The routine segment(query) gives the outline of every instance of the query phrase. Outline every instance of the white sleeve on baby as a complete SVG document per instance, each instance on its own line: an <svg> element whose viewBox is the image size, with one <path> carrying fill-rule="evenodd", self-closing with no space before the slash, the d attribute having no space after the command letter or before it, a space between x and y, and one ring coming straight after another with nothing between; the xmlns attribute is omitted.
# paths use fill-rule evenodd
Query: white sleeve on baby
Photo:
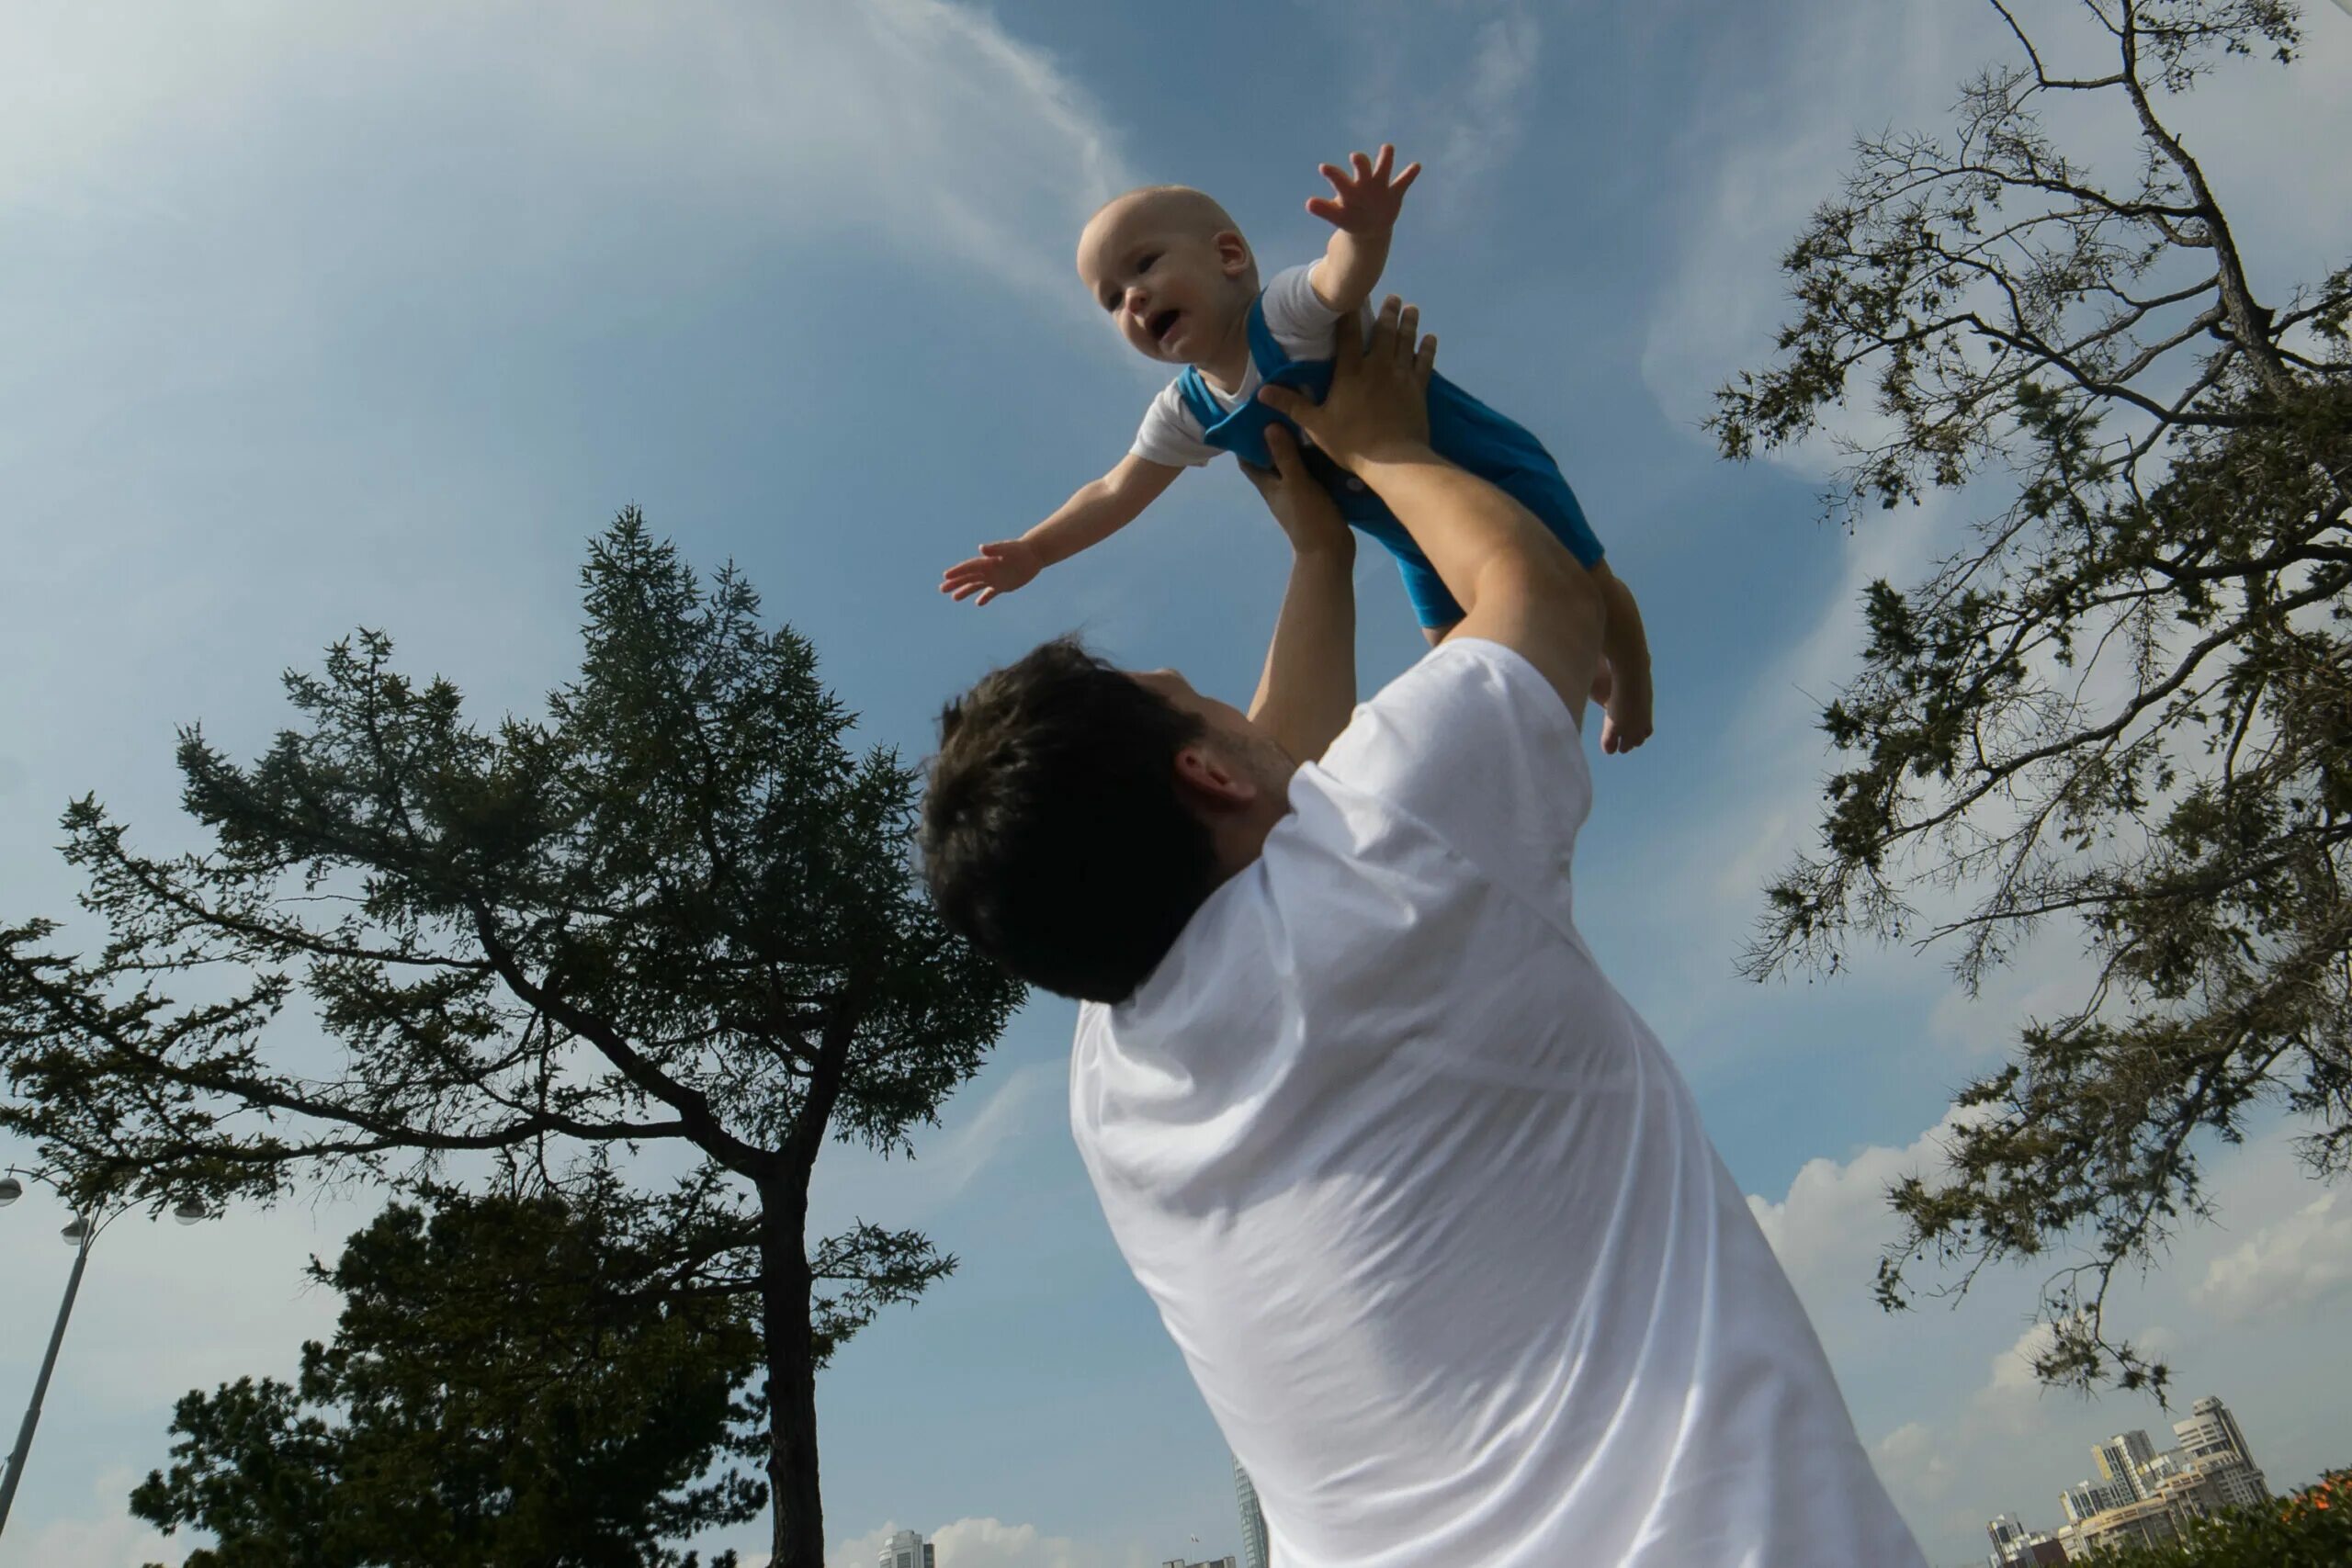
<svg viewBox="0 0 2352 1568"><path fill-rule="evenodd" d="M1311 266L1303 265L1278 273L1262 289L1262 308L1268 329L1285 354L1294 359L1326 360L1333 354L1333 328L1339 316L1315 294L1310 279ZM1358 313L1368 330L1372 316L1368 305Z"/></svg>
<svg viewBox="0 0 2352 1568"><path fill-rule="evenodd" d="M1131 455L1170 467L1202 467L1220 455L1220 449L1204 442L1201 426L1189 412L1176 385L1171 382L1148 404L1131 449Z"/></svg>

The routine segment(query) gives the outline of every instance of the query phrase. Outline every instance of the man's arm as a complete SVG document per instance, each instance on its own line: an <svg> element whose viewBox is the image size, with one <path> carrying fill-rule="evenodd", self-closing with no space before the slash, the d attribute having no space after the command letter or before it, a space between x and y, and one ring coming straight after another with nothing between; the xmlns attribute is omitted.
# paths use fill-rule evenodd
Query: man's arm
<svg viewBox="0 0 2352 1568"><path fill-rule="evenodd" d="M1419 315L1392 296L1382 307L1370 344L1358 349L1353 333L1338 333L1332 387L1319 406L1289 389L1268 387L1259 396L1295 422L1336 461L1360 476L1391 508L1466 614L1451 635L1491 639L1519 651L1549 682L1578 722L1600 665L1607 626L1606 599L1594 579L1530 513L1501 491L1440 458L1428 446L1427 388L1434 362L1435 339L1414 344Z"/></svg>
<svg viewBox="0 0 2352 1568"><path fill-rule="evenodd" d="M1374 159L1358 152L1351 154L1349 170L1329 164L1318 166L1335 194L1308 199L1307 210L1335 226L1324 258L1310 266L1307 281L1322 305L1342 317L1351 316L1369 299L1384 272L1404 194L1421 171L1418 162L1391 177L1395 150L1385 143Z"/></svg>
<svg viewBox="0 0 2352 1568"><path fill-rule="evenodd" d="M1307 472L1287 431L1270 424L1266 440L1275 466L1271 471L1242 465L1287 536L1293 549L1292 568L1258 689L1248 715L1299 762L1318 759L1349 722L1356 703L1354 536L1327 492Z"/></svg>

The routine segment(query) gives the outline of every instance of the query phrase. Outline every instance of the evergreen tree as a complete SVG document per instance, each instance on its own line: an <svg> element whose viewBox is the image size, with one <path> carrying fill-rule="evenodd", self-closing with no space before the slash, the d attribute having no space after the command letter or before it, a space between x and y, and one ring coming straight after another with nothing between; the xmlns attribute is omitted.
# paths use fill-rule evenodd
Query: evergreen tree
<svg viewBox="0 0 2352 1568"><path fill-rule="evenodd" d="M861 1223L827 1238L807 1236L808 1180L821 1145L834 1136L893 1154L975 1070L1021 998L1017 986L940 926L911 872L917 773L888 750L849 750L852 717L819 682L815 649L787 628L763 631L753 589L729 567L706 587L632 508L593 545L585 570L584 660L540 718L469 725L454 684L401 676L387 637L364 630L283 683L300 719L251 767L232 763L191 727L177 748L186 807L210 835L204 852L151 857L90 797L67 809L65 856L88 878L83 902L110 933L95 956L49 952L51 920L0 929L0 1058L16 1098L0 1115L89 1192L158 1202L189 1190L217 1202L274 1199L300 1179L529 1180L560 1195L607 1169L681 1172L636 1186L630 1233L673 1237L665 1291L742 1298L762 1337L775 1568L820 1568L824 1558L813 1380L831 1350L889 1303L911 1300L954 1266L922 1234ZM675 1152L632 1165L616 1151Z"/></svg>
<svg viewBox="0 0 2352 1568"><path fill-rule="evenodd" d="M331 1344L306 1343L295 1384L246 1377L178 1402L170 1471L154 1472L131 1495L131 1512L169 1532L186 1525L211 1532L218 1544L190 1552L187 1568L691 1568L696 1559L664 1543L758 1515L766 1488L721 1461L756 1453L760 1436L739 1393L760 1363L760 1341L740 1301L664 1292L669 1238L625 1234L637 1208L606 1181L578 1199L445 1196L431 1213L396 1204L350 1239L334 1268L311 1264L312 1279L341 1292L345 1304Z"/></svg>

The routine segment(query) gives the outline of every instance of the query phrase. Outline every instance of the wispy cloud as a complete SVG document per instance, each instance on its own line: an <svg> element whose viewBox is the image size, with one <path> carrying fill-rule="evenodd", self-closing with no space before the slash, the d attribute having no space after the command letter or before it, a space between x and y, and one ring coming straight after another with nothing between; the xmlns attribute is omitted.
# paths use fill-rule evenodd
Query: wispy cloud
<svg viewBox="0 0 2352 1568"><path fill-rule="evenodd" d="M1521 146L1535 104L1545 40L1544 25L1525 0L1466 0L1435 8L1409 0L1333 0L1318 8L1346 37L1341 66L1354 107L1345 132L1367 146L1385 141L1396 142L1402 158L1422 160L1430 173L1414 197L1438 223L1461 222L1483 209L1494 179Z"/></svg>
<svg viewBox="0 0 2352 1568"><path fill-rule="evenodd" d="M1965 1550L1989 1515L2010 1510L2046 1529L2058 1522L2055 1493L2081 1476L2091 1440L2116 1430L2145 1426L2160 1435L2173 1417L2146 1397L2110 1393L2094 1402L2047 1389L2032 1376L2032 1358L2049 1344L2050 1328L2030 1319L2043 1274L2071 1259L2056 1254L2038 1267L1989 1271L1947 1310L1929 1297L1910 1313L1888 1316L1868 1299L1871 1260L1897 1228L1883 1198L1890 1180L1939 1169L1954 1119L1949 1115L1905 1146L1865 1146L1843 1159L1809 1161L1780 1196L1748 1200L1829 1352L1882 1474L1935 1560ZM2318 1195L2292 1156L2292 1126L2277 1126L2240 1147L2213 1151L2206 1175L2220 1223L2184 1227L2158 1273L2118 1280L2109 1325L2172 1362L2186 1394L2219 1393L2233 1406L2277 1485L2290 1484L2334 1460L2340 1439L2335 1387L2294 1371L2336 1314L2352 1260L2352 1233L2332 1194ZM2244 1331L2256 1311L2267 1332Z"/></svg>
<svg viewBox="0 0 2352 1568"><path fill-rule="evenodd" d="M1458 107L1437 123L1437 156L1456 190L1474 187L1508 164L1522 142L1542 57L1543 29L1536 17L1514 3L1476 23L1470 58L1461 73L1458 89L1442 97Z"/></svg>

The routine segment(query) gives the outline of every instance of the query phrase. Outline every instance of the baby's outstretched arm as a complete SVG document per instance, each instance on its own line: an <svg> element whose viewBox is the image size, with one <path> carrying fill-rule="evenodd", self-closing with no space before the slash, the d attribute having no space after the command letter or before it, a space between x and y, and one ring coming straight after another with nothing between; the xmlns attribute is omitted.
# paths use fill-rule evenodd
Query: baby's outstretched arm
<svg viewBox="0 0 2352 1568"><path fill-rule="evenodd" d="M1102 541L1135 519L1168 489L1182 468L1129 455L1104 477L1080 488L1056 512L1018 538L982 544L979 554L946 570L940 589L959 602L977 593L978 605L1025 585L1042 570Z"/></svg>
<svg viewBox="0 0 2352 1568"><path fill-rule="evenodd" d="M1309 198L1306 210L1335 226L1325 257L1310 267L1308 282L1323 306L1344 316L1363 308L1380 281L1405 193L1421 171L1418 162L1391 176L1396 150L1385 143L1374 158L1359 152L1351 154L1349 170L1326 163L1318 170L1332 186L1333 196Z"/></svg>

